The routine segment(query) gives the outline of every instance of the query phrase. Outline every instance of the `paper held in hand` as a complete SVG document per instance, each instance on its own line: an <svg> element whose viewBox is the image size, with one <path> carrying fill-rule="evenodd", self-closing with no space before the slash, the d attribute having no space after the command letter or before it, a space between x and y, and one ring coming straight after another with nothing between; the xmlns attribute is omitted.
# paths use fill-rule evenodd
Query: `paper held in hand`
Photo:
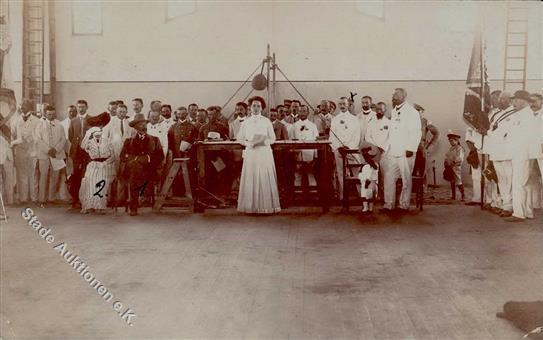
<svg viewBox="0 0 543 340"><path fill-rule="evenodd" d="M267 136L265 135L259 134L255 134L251 142L252 142L254 146L263 145L264 145L264 141L266 140Z"/></svg>
<svg viewBox="0 0 543 340"><path fill-rule="evenodd" d="M181 141L180 146L180 151L183 152L184 152L190 149L192 145L192 144L185 141Z"/></svg>
<svg viewBox="0 0 543 340"><path fill-rule="evenodd" d="M49 157L50 159L51 165L53 169L53 171L58 171L62 169L66 166L65 161L62 159L60 159Z"/></svg>

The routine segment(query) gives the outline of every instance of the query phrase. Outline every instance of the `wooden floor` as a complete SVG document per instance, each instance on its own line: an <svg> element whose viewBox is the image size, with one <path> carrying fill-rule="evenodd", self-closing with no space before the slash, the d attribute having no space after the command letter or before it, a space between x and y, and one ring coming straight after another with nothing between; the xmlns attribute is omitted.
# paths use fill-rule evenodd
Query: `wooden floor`
<svg viewBox="0 0 543 340"><path fill-rule="evenodd" d="M260 217L237 215L233 210L209 211L201 216L171 211L159 216L145 211L139 217L130 217L122 213L94 216L69 213L61 207L34 210L40 221L52 230L56 243L48 244L20 218L20 208L9 208L10 222L0 224L1 248L1 335L5 339L47 338L52 339L102 338L145 339L182 338L403 339L520 339L522 333L494 315L509 300L534 300L543 298L542 212L538 212L537 219L525 224L509 224L473 206L428 206L422 214L397 218L380 216L368 221L354 213L346 215L335 211L322 216L317 208L308 213L292 209L278 216ZM52 246L63 242L89 265L92 272L114 295L137 314L131 327L66 263Z"/></svg>

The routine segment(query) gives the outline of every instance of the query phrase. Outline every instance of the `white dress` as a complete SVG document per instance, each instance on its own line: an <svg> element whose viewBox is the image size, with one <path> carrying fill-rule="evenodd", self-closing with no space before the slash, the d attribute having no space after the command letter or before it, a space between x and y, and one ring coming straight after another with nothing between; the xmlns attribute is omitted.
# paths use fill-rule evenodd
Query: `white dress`
<svg viewBox="0 0 543 340"><path fill-rule="evenodd" d="M238 197L238 211L246 213L254 213L269 214L281 211L277 182L277 178L272 150L270 145L275 141L275 135L271 121L266 117L259 115L251 115L242 123L237 137L239 142L245 146L243 153L243 165L240 180L240 185ZM253 139L255 135L260 135L265 136L264 145L254 146Z"/></svg>
<svg viewBox="0 0 543 340"><path fill-rule="evenodd" d="M79 195L83 211L90 209L107 209L107 197L110 192L110 186L115 174L114 155L113 147L107 138L102 138L98 144L95 139L91 139L85 146L85 150L89 155L91 159L86 168L85 174L82 180ZM108 157L108 161L93 161L93 159L102 159Z"/></svg>

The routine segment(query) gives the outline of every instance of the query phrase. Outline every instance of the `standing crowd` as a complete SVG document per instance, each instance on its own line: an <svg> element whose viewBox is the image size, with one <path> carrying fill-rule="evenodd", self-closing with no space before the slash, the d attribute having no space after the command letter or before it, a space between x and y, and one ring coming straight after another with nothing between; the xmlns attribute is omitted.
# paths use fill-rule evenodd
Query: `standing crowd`
<svg viewBox="0 0 543 340"><path fill-rule="evenodd" d="M341 97L338 101L322 100L315 110L297 100L285 100L282 104L267 110L264 99L257 96L236 104L234 113L224 116L220 106L200 107L195 103L172 110L171 106L154 99L147 114L143 113L144 101L138 97L131 101L131 114L122 100L111 101L103 113L91 116L87 113L89 106L84 99L66 108L66 119L58 121L56 109L47 104L42 112L33 112L31 103L23 102L5 134L0 138L3 194L8 204L35 202L42 207L55 200L71 200L72 209L87 213L102 213L110 206L127 206L131 215L136 215L139 206L151 204L154 196L164 181L175 158L188 157L192 183L196 169L194 143L199 141L234 140L244 145L244 151L211 151L206 164L206 189L213 195L237 195L238 210L247 213L274 213L280 211L286 187L301 186L303 191L316 186L320 164L315 149L295 150L281 154L272 152L271 144L280 140L314 141L329 140L333 156L335 198L341 200L344 194L344 164L348 164L351 175L358 178L357 191L362 200L363 212L372 212L375 200L383 200L382 212L409 211L413 175L425 177L428 154L436 147L439 130L425 118L422 106L409 103L405 89L399 88L393 92L391 110L383 100L376 103L368 96L361 97L361 112L355 113L353 98ZM541 194L542 140L543 123L540 95L518 90L512 100L508 94L495 91L492 95L493 108L489 116L490 128L487 132L468 127L465 137L469 152L467 157L474 184L474 193L469 206L481 201L481 173L487 178L484 188L486 208L514 221L533 217L533 208L540 204L535 197ZM451 147L445 156L444 178L450 182L453 199L458 189L464 200L461 169L465 156L460 134L449 131L448 136ZM173 195L183 192L183 181L176 178L173 189ZM401 178L401 192L398 199L395 191Z"/></svg>

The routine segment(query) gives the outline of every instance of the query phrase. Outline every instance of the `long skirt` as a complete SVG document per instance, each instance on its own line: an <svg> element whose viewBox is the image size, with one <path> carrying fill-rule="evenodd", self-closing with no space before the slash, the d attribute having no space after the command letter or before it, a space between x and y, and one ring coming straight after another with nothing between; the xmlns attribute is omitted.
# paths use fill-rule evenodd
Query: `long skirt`
<svg viewBox="0 0 543 340"><path fill-rule="evenodd" d="M80 201L82 206L82 210L95 209L106 209L107 207L108 196L110 195L110 188L115 172L115 163L92 161L87 165L84 177L82 180L79 195Z"/></svg>
<svg viewBox="0 0 543 340"><path fill-rule="evenodd" d="M253 148L245 148L243 155L243 161L238 198L238 211L248 213L269 214L281 211L277 182L277 178L273 155L271 147L267 146L258 146Z"/></svg>

